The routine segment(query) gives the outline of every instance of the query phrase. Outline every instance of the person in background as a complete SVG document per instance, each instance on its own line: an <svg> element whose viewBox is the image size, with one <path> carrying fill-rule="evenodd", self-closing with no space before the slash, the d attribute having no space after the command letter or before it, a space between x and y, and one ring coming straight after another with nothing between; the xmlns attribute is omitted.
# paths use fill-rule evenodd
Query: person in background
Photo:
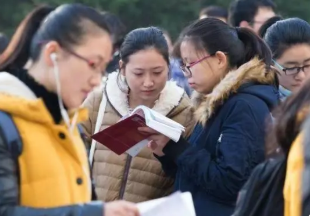
<svg viewBox="0 0 310 216"><path fill-rule="evenodd" d="M257 166L253 172L251 177L240 192L240 196L233 216L259 215L260 216L278 215L289 216L300 216L306 214L301 214L302 198L308 193L309 198L309 172L307 159L309 156L309 118L306 120L310 110L310 80L308 79L300 89L286 100L278 107L273 111L276 120L273 122L273 126L266 143L267 154L268 160Z"/></svg>
<svg viewBox="0 0 310 216"><path fill-rule="evenodd" d="M273 54L273 59L275 68L279 71L279 91L281 100L285 100L291 93L299 89L310 74L310 24L302 19L296 18L291 18L277 22L268 29L264 37L264 39L269 46Z"/></svg>
<svg viewBox="0 0 310 216"><path fill-rule="evenodd" d="M90 119L82 124L91 144L91 135L116 123L122 118L130 114L138 105L144 105L181 124L186 128L185 136L189 135L193 126L192 110L190 105L190 101L183 89L177 86L174 82L168 81L169 67L169 52L167 43L161 30L155 27L150 27L146 28L141 28L131 31L125 38L120 50L120 72L111 73L103 87L93 92L85 101L84 106L90 110ZM92 165L93 176L96 184L96 189L99 199L105 201L110 201L118 199L122 199L134 202L140 202L162 197L169 194L172 190L173 180L165 175L160 164L153 155L152 151L146 147L137 156L133 158L127 154L119 156L101 144L93 141L91 145L90 158Z"/></svg>
<svg viewBox="0 0 310 216"><path fill-rule="evenodd" d="M255 166L264 160L265 126L266 121L271 119L270 114L271 109L278 103L277 81L276 70L272 68L272 55L267 45L256 35L248 29L231 27L218 19L206 18L195 22L184 30L181 42L181 54L183 62L182 68L192 88L196 91L193 95L196 121L198 122L189 140L182 138L177 142L173 142L166 137L149 128L140 128L141 133L150 133L149 146L162 164L166 173L175 178L175 190L188 191L192 193L197 216L230 216L233 212L238 192L247 180Z"/></svg>
<svg viewBox="0 0 310 216"><path fill-rule="evenodd" d="M2 33L0 33L0 55L2 54L7 47L9 43L9 39Z"/></svg>
<svg viewBox="0 0 310 216"><path fill-rule="evenodd" d="M166 30L163 30L164 36L168 44L169 49L170 61L170 75L169 77L171 81L175 81L178 85L184 89L188 96L190 96L192 91L188 84L187 79L184 75L180 67L180 56L176 54L176 51L174 50L178 49L177 47L173 46L172 41L169 34Z"/></svg>
<svg viewBox="0 0 310 216"><path fill-rule="evenodd" d="M270 18L275 16L275 11L276 7L275 3L271 0L235 0L230 4L229 11L229 22L232 26L237 27L245 27L250 29L257 33L262 25Z"/></svg>
<svg viewBox="0 0 310 216"><path fill-rule="evenodd" d="M119 54L119 50L126 34L127 33L127 29L126 27L120 18L116 15L112 13L108 12L102 12L102 15L104 20L107 24L111 32L113 43L113 53L112 60L108 65L106 69L106 73L111 73L119 69L119 62L120 58Z"/></svg>
<svg viewBox="0 0 310 216"><path fill-rule="evenodd" d="M278 21L283 20L283 18L282 17L277 15L277 16L272 17L265 22L260 28L258 34L261 38L265 38L264 37L267 31L267 29Z"/></svg>
<svg viewBox="0 0 310 216"><path fill-rule="evenodd" d="M281 115L277 116L276 131L276 137L283 152L286 157L287 163L285 179L283 191L284 201L284 216L289 216L304 215L306 214L301 214L303 193L304 194L303 190L308 190L309 185L304 183L309 180L309 170L306 170L305 164L308 163L305 159L309 157L309 153L305 151L309 150L309 137L307 133L308 129L304 126L309 126L309 119L307 125L303 125L309 115L310 105L310 94L309 90L310 86L310 80L308 79L300 89L283 103L281 110Z"/></svg>
<svg viewBox="0 0 310 216"><path fill-rule="evenodd" d="M217 18L221 20L226 23L227 23L228 19L228 13L227 9L224 8L219 6L209 6L207 7L202 9L199 14L199 19L202 19L210 17Z"/></svg>
<svg viewBox="0 0 310 216"><path fill-rule="evenodd" d="M68 4L59 6L55 9L45 6L38 7L22 21L8 47L0 58L0 122L0 216L33 216L37 215L54 216L126 216L139 215L138 210L133 204L122 201L104 204L100 201L91 201L97 199L92 186L86 150L77 124L87 119L87 110L79 108L86 96L93 88L101 83L102 72L110 60L112 49L112 43L107 25L103 21L100 14L94 9L80 4ZM16 127L20 137L12 137L15 131L6 127ZM32 63L28 70L22 69L30 58Z"/></svg>

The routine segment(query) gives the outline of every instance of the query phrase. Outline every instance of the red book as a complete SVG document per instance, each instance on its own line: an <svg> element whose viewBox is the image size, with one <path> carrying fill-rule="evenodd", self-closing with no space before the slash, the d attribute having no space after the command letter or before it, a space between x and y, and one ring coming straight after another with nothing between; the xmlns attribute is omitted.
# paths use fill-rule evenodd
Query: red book
<svg viewBox="0 0 310 216"><path fill-rule="evenodd" d="M146 127L145 118L137 114L133 114L133 115L109 127L104 130L97 133L92 136L93 139L102 144L117 154L120 155L124 153L138 143L148 138L148 135L141 134L138 130L139 127Z"/></svg>

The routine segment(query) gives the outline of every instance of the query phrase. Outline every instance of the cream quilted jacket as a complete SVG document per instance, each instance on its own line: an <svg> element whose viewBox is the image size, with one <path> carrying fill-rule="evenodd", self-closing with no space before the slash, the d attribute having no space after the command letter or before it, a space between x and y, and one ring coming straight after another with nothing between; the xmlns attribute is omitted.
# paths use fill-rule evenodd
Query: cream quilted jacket
<svg viewBox="0 0 310 216"><path fill-rule="evenodd" d="M93 176L95 181L98 198L103 201L109 201L118 199L122 199L133 202L139 202L161 197L169 194L172 190L173 180L165 176L160 164L154 157L152 153L149 149L145 148L137 157L133 158L126 154L119 156L97 142L92 166ZM88 121L83 124L87 136L90 137L94 132L97 119L99 106L103 97L107 97L107 101L105 111L100 130L104 129L114 124L119 121L121 117L127 115L129 111L126 101L126 94L119 89L117 83L117 73L111 73L102 87L94 91L87 99L84 105L89 109L90 117ZM185 136L187 136L194 126L192 109L190 105L190 100L185 94L183 89L179 88L175 83L168 81L160 97L153 109L160 113L169 117L185 126L187 129ZM89 139L89 144L92 142Z"/></svg>

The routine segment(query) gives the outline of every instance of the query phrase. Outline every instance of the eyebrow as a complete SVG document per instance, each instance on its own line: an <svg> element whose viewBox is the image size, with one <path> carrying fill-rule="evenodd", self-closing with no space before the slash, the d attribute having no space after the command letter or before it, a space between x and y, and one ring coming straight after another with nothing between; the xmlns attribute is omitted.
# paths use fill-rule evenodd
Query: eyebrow
<svg viewBox="0 0 310 216"><path fill-rule="evenodd" d="M144 69L142 68L134 68L134 70L140 71L144 71Z"/></svg>
<svg viewBox="0 0 310 216"><path fill-rule="evenodd" d="M286 65L292 65L301 64L299 62L293 61L289 61L284 63ZM310 58L307 59L303 61L304 63L310 61Z"/></svg>
<svg viewBox="0 0 310 216"><path fill-rule="evenodd" d="M309 58L305 60L303 61L306 62L310 61L310 58Z"/></svg>
<svg viewBox="0 0 310 216"><path fill-rule="evenodd" d="M162 69L164 67L162 66L157 66L150 69L156 70L154 69Z"/></svg>

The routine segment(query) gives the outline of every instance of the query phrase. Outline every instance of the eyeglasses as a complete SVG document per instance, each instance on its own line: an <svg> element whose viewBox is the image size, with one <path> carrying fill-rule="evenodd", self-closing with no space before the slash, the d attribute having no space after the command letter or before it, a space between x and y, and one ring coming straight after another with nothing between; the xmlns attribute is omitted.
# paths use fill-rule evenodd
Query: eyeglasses
<svg viewBox="0 0 310 216"><path fill-rule="evenodd" d="M286 68L284 67L274 60L273 61L274 65L284 72L287 75L295 75L299 73L301 71L303 71L305 73L310 73L310 65L306 65L299 67Z"/></svg>
<svg viewBox="0 0 310 216"><path fill-rule="evenodd" d="M90 68L95 69L96 69L96 63L94 61L90 60L87 58L82 56L71 50L67 48L62 47L62 49L69 53L70 54L83 61L87 63ZM43 45L47 43L46 41L43 41L38 44Z"/></svg>
<svg viewBox="0 0 310 216"><path fill-rule="evenodd" d="M189 65L184 65L186 64L181 65L180 68L182 71L184 75L184 76L189 78L192 77L192 73L190 69L192 67L208 58L214 56L212 55L208 55L210 56L206 56L194 62L189 63Z"/></svg>
<svg viewBox="0 0 310 216"><path fill-rule="evenodd" d="M96 65L95 62L84 57L71 50L67 49L64 50L66 51L77 58L81 60L86 62L90 68L95 69L96 69Z"/></svg>

